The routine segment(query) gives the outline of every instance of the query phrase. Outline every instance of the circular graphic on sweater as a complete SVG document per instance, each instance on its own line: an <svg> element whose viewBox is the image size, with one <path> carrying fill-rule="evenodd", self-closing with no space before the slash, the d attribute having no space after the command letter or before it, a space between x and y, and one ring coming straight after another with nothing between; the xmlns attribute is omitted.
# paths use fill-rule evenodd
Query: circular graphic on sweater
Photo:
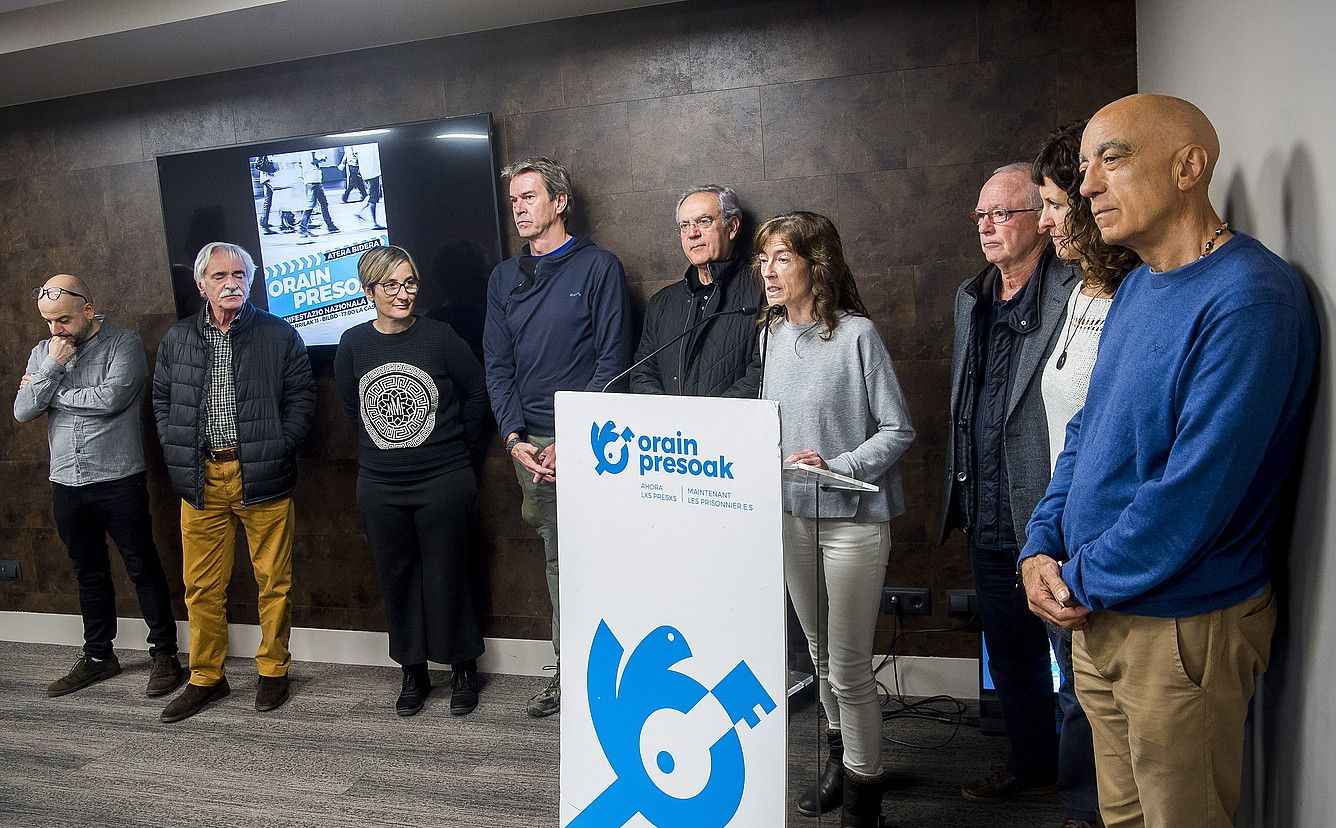
<svg viewBox="0 0 1336 828"><path fill-rule="evenodd" d="M397 362L383 364L364 375L359 383L363 422L369 435L377 447L384 450L420 446L428 439L434 429L439 398L436 385L428 374L416 366Z"/></svg>

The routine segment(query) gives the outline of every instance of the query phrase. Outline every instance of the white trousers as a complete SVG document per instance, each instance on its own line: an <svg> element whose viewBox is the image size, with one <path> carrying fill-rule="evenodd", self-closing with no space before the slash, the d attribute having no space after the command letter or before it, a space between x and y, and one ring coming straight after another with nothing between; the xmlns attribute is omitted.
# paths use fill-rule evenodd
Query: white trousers
<svg viewBox="0 0 1336 828"><path fill-rule="evenodd" d="M845 768L864 777L879 777L881 773L882 717L872 665L872 646L890 548L889 522L861 523L840 519L820 519L818 548L818 520L783 514L784 565L786 582L816 666L820 698L831 728L842 731Z"/></svg>

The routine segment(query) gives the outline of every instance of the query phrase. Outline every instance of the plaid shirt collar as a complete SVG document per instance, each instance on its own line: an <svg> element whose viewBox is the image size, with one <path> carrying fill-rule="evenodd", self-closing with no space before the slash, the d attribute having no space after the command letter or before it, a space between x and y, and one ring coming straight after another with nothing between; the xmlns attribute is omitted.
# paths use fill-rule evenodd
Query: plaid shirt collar
<svg viewBox="0 0 1336 828"><path fill-rule="evenodd" d="M220 328L213 322L210 310L210 305L206 302L201 312L203 320L203 325L206 329L211 328L217 331L222 332ZM237 315L229 327L229 332L239 323L246 319L250 314L252 305L247 301L241 307Z"/></svg>

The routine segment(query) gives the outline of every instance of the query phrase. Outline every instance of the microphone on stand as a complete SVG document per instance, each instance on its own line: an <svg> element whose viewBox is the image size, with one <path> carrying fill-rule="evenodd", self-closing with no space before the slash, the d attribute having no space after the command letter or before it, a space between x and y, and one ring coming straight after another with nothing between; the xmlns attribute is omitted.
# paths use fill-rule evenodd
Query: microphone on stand
<svg viewBox="0 0 1336 828"><path fill-rule="evenodd" d="M786 313L786 307L782 305L771 305L766 307L766 316L764 328L761 337L760 365L759 370L760 376L757 391L757 399L763 399L765 375L765 368L768 349L768 337L772 320L775 316L784 317Z"/></svg>
<svg viewBox="0 0 1336 828"><path fill-rule="evenodd" d="M760 306L748 306L727 310L717 311L706 316L657 348L612 378L602 390L605 392L616 382L650 359L656 356L670 346L676 343L708 322L719 317L734 315L756 315L760 310ZM679 366L679 370L685 370L685 365Z"/></svg>

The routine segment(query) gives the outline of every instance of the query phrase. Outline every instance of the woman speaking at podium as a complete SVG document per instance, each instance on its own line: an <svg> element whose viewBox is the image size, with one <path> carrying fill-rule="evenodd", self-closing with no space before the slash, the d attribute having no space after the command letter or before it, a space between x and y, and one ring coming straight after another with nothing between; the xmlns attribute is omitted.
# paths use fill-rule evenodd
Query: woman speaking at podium
<svg viewBox="0 0 1336 828"><path fill-rule="evenodd" d="M890 545L889 521L905 512L898 460L916 436L887 350L861 299L835 227L823 215L796 211L770 219L757 229L755 267L769 306L763 320L762 397L780 402L784 462L810 465L879 486L878 492L822 491L812 477L789 473L784 480L783 550L786 582L816 666L820 699L828 722L829 759L820 779L799 798L798 810L812 816L843 805L841 825L874 828L880 824L882 767L881 711L872 666L872 647Z"/></svg>
<svg viewBox="0 0 1336 828"><path fill-rule="evenodd" d="M485 649L473 602L468 529L478 493L470 456L479 449L487 419L487 405L482 367L467 345L447 323L412 314L420 283L417 268L404 248L380 246L368 250L358 262L359 279L376 312L375 319L345 330L336 353L335 371L341 402L360 447L357 501L372 552L386 610L390 657L403 666L403 680L395 711L402 717L419 713L431 688L427 660L453 665L452 714L465 715L477 706L479 685L475 660Z"/></svg>

